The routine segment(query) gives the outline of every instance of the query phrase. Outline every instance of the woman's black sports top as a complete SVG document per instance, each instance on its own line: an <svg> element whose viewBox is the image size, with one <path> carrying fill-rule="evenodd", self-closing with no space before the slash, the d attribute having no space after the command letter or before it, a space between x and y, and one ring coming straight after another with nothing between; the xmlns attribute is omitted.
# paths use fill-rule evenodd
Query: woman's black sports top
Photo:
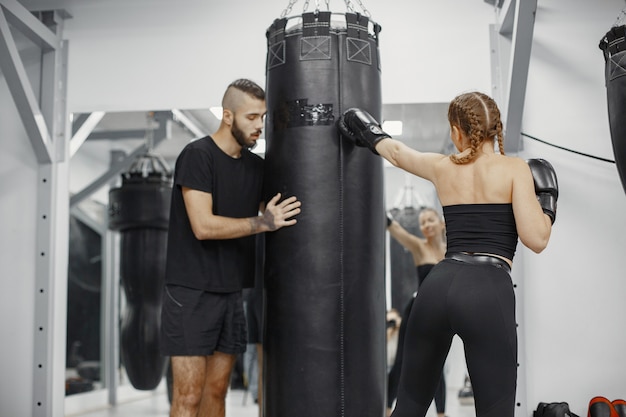
<svg viewBox="0 0 626 417"><path fill-rule="evenodd" d="M467 204L444 206L443 211L446 225L447 245L447 252L489 253L502 256L513 261L518 239L512 204L507 204Z"/></svg>

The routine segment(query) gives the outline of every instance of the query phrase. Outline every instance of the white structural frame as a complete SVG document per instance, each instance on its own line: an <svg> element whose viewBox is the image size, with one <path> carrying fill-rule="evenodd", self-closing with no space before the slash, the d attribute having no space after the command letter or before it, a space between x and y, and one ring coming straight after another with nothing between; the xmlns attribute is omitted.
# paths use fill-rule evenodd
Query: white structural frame
<svg viewBox="0 0 626 417"><path fill-rule="evenodd" d="M533 36L535 17L537 6L537 0L505 0L500 8L496 8L497 23L490 26L491 67L492 83L492 95L499 105L502 113L505 130L505 151L515 153L521 149L521 129Z"/></svg>
<svg viewBox="0 0 626 417"><path fill-rule="evenodd" d="M505 152L514 154L519 152L522 148L521 132L526 89L527 84L537 4L537 0L503 0L501 7L495 6L497 22L490 27L492 95L499 105L505 128ZM516 266L512 274L512 279L515 290L518 344L518 371L515 416L528 416L526 368L524 313L523 269L523 252L517 254Z"/></svg>
<svg viewBox="0 0 626 417"><path fill-rule="evenodd" d="M34 337L32 416L37 417L63 415L64 404L67 298L67 268L69 211L68 168L68 117L66 101L68 42L62 40L63 20L67 15L61 11L42 12L35 16L15 0L0 0L0 69L5 78L38 163L36 237L35 262ZM41 49L41 79L36 91L31 84L12 32L11 27L22 34Z"/></svg>

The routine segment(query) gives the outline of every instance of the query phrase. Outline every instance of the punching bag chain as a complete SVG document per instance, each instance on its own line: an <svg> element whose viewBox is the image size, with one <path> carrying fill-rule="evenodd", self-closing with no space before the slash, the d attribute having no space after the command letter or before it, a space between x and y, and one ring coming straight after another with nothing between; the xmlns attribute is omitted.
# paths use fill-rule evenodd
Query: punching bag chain
<svg viewBox="0 0 626 417"><path fill-rule="evenodd" d="M616 19L616 20L613 25L613 27L617 27L623 25L626 15L626 7L624 7L620 12Z"/></svg>
<svg viewBox="0 0 626 417"><path fill-rule="evenodd" d="M363 0L356 0L360 7L363 12L363 14L369 18L371 18L371 15L369 11L364 5L362 1ZM351 0L345 0L346 7L349 12L356 13L354 6L352 4Z"/></svg>
<svg viewBox="0 0 626 417"><path fill-rule="evenodd" d="M362 0L356 0L359 5L363 11L363 14L368 17L372 17L372 16L369 10L368 11L364 4ZM352 1L348 0L344 0L346 3L346 9L348 9L348 11L353 13L357 13L357 12L352 4Z"/></svg>
<svg viewBox="0 0 626 417"><path fill-rule="evenodd" d="M310 1L309 0L305 0L305 3L303 7L303 12L306 12L308 9L309 3ZM317 13L320 9L320 0L315 0L316 7L315 10ZM327 11L330 11L329 0L326 0L325 2Z"/></svg>
<svg viewBox="0 0 626 417"><path fill-rule="evenodd" d="M289 0L289 2L287 6L283 11L280 16L281 18L285 18L291 11L293 7L293 5L298 1L296 0Z"/></svg>
<svg viewBox="0 0 626 417"><path fill-rule="evenodd" d="M293 7L298 0L289 0L287 7L283 11L279 17L284 18L291 13ZM365 7L362 2L362 0L357 0L365 16L371 17L370 13ZM347 10L351 12L356 13L350 1L351 0L344 0L346 4ZM310 0L305 0L303 7L303 13L307 11L309 6ZM316 7L315 10L316 12L320 10L320 0L315 0ZM326 10L330 12L330 0L325 0Z"/></svg>

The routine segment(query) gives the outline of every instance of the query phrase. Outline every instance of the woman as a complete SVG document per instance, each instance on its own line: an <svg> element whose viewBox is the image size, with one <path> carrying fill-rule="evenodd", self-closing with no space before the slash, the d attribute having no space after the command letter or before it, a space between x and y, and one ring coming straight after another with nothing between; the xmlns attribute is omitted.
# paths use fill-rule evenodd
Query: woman
<svg viewBox="0 0 626 417"><path fill-rule="evenodd" d="M418 218L420 230L424 238L419 237L407 231L396 221L388 216L387 229L392 237L411 253L416 269L418 281L418 289L434 265L443 259L446 251L444 237L445 223L436 210L430 207L421 209ZM387 404L387 415L391 414L393 402L396 400L401 367L404 353L402 345L406 331L407 320L400 324L398 347L393 366L389 373ZM434 397L438 417L445 417L446 386L443 371ZM411 298L404 311L403 317L408 318L415 298Z"/></svg>
<svg viewBox="0 0 626 417"><path fill-rule="evenodd" d="M393 417L425 417L436 388L453 337L456 333L463 340L467 365L472 383L477 417L514 417L517 370L517 344L514 295L510 272L518 239L533 252L540 253L547 245L555 218L558 193L556 175L551 165L545 160L524 160L504 155L503 130L499 109L493 99L483 93L472 92L459 95L449 104L448 115L452 140L459 153L452 155L419 152L390 137L367 112L357 109L348 109L337 122L340 132L360 146L366 146L398 167L432 182L442 205L446 224L447 248L446 257L434 267L420 289L408 320L399 390ZM495 153L496 140L499 152Z"/></svg>

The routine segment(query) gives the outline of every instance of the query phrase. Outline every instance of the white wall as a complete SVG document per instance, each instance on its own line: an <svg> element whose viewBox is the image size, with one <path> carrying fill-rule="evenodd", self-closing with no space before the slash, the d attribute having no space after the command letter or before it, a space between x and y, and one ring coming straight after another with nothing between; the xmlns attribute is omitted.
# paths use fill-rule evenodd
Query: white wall
<svg viewBox="0 0 626 417"><path fill-rule="evenodd" d="M106 111L184 108L206 108L219 104L225 86L237 77L251 78L265 85L266 30L287 6L288 0L247 1L165 0L109 0L105 1L78 1L71 5L72 18L66 22L65 34L71 43L69 69L70 80L68 98L70 111ZM395 0L363 2L382 29L380 40L383 92L383 101L387 103L448 101L460 91L471 89L489 90L490 84L488 38L488 24L493 21L493 7L479 0ZM330 1L331 11L345 12L344 1ZM289 17L300 14L304 5L304 0L296 3ZM311 1L308 11L313 11L316 3Z"/></svg>
<svg viewBox="0 0 626 417"><path fill-rule="evenodd" d="M37 161L10 94L4 78L0 72L0 178L0 327L2 335L0 346L0 416L24 416L31 415L31 402L33 390L34 322L36 239L37 176L38 170Z"/></svg>
<svg viewBox="0 0 626 417"><path fill-rule="evenodd" d="M623 398L626 392L626 350L626 304L623 296L626 292L622 263L626 248L626 198L614 164L579 155L525 139L523 157L543 157L551 161L557 171L560 187L559 208L549 247L540 255L524 253L525 321L526 338L527 388L529 408L541 401L567 401L576 415L586 415L588 403L593 396L602 395L610 399ZM624 6L624 1L608 0L589 2L563 0L539 1L536 19L522 131L527 134L556 145L602 158L613 159L607 114L603 56L598 46L600 40L613 24Z"/></svg>

